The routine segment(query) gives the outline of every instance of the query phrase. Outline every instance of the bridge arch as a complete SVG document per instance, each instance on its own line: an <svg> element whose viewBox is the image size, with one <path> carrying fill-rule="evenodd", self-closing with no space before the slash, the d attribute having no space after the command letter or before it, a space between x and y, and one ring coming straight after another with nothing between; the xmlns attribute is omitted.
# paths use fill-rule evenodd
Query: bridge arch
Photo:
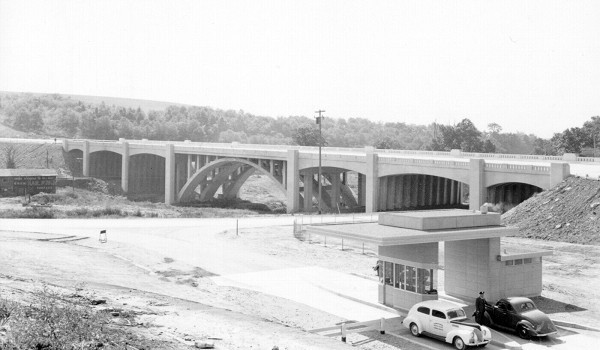
<svg viewBox="0 0 600 350"><path fill-rule="evenodd" d="M451 178L430 174L420 173L408 173L392 174L385 176L379 177L378 211L385 211L437 209L450 208L463 208L469 193L469 187L467 183Z"/></svg>
<svg viewBox="0 0 600 350"><path fill-rule="evenodd" d="M248 160L239 158L222 158L213 161L205 165L196 171L186 182L179 191L177 195L177 201L182 202L188 202L194 199L197 187L200 186L200 200L203 201L213 197L219 188L222 188L224 198L234 198L238 195L239 190L249 177L257 172L271 179L276 184L276 188L285 194L286 192L284 185L268 171L258 164Z"/></svg>
<svg viewBox="0 0 600 350"><path fill-rule="evenodd" d="M379 177L394 176L402 175L407 174L424 175L440 177L445 178L462 183L469 184L469 172L465 169L460 169L464 171L458 171L455 169L449 169L430 167L418 167L406 166L403 172L398 172L398 168L386 168L382 169L379 173Z"/></svg>
<svg viewBox="0 0 600 350"><path fill-rule="evenodd" d="M164 200L165 186L165 157L149 153L138 153L129 157L129 169L128 184L129 182L128 196L137 199L160 200Z"/></svg>
<svg viewBox="0 0 600 350"><path fill-rule="evenodd" d="M519 177L515 176L511 176L509 177L506 176L502 177L488 177L485 183L488 188L504 184L511 183L518 183L532 186L537 187L543 190L549 188L549 181L546 179L542 179L529 176L523 176Z"/></svg>
<svg viewBox="0 0 600 350"><path fill-rule="evenodd" d="M498 183L486 188L487 199L486 202L492 204L501 211L504 212L528 199L537 193L541 192L544 190L538 186L531 184L519 182L509 182L507 183Z"/></svg>
<svg viewBox="0 0 600 350"><path fill-rule="evenodd" d="M90 152L89 157L90 157L89 166L89 176L102 179L106 181L121 181L121 171L122 155L116 152L105 150L100 150L98 151Z"/></svg>
<svg viewBox="0 0 600 350"><path fill-rule="evenodd" d="M65 160L66 164L71 172L72 176L83 176L83 151L80 149L71 149L65 153Z"/></svg>
<svg viewBox="0 0 600 350"><path fill-rule="evenodd" d="M328 165L321 167L322 178L321 209L326 212L350 211L355 211L364 201L361 202L361 181L364 187L365 177L362 173L346 168ZM304 210L309 212L314 210L313 198L318 204L319 199L318 186L318 167L313 166L300 169L300 180L302 184L300 187L300 205L304 207ZM351 187L355 188L354 192Z"/></svg>

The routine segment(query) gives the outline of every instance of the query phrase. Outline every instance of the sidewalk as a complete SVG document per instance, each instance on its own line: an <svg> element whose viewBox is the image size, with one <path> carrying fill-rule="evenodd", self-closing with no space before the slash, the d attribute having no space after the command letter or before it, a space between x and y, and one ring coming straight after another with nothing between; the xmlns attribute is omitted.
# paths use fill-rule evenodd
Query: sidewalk
<svg viewBox="0 0 600 350"><path fill-rule="evenodd" d="M242 288L249 289L299 302L345 319L361 322L383 318L387 319L398 317L400 313L394 309L378 304L377 282L359 277L318 267L303 267L274 270L260 271L211 277L214 282L220 285L232 286Z"/></svg>

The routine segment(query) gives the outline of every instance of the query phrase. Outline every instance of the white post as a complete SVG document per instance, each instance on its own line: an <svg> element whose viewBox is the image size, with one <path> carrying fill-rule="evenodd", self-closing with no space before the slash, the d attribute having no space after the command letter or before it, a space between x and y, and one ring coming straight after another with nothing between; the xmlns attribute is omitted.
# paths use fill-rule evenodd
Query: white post
<svg viewBox="0 0 600 350"><path fill-rule="evenodd" d="M386 319L382 318L380 320L380 329L379 327L380 334L385 334L384 324Z"/></svg>
<svg viewBox="0 0 600 350"><path fill-rule="evenodd" d="M342 342L346 342L346 323L342 323L341 328L341 338Z"/></svg>

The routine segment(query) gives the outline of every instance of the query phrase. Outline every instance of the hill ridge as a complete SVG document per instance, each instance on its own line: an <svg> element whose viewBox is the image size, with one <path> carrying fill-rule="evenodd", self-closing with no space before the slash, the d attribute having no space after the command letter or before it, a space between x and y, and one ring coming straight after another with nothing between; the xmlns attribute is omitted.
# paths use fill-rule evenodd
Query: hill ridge
<svg viewBox="0 0 600 350"><path fill-rule="evenodd" d="M54 93L32 92L0 91L0 95L10 95L29 94L36 97L40 96L57 95L65 98L69 98L75 101L79 101L90 104L99 104L102 102L109 106L113 105L119 107L135 109L139 107L146 113L152 110L165 110L170 106L183 106L190 107L195 105L186 104L174 102L132 98L124 97L99 96L93 95L82 95L74 94Z"/></svg>

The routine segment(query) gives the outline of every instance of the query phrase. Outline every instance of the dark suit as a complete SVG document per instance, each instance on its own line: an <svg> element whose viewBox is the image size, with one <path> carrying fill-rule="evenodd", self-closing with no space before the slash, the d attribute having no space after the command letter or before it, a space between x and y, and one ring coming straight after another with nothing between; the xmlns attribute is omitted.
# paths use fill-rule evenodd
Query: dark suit
<svg viewBox="0 0 600 350"><path fill-rule="evenodd" d="M476 299L475 312L475 316L476 322L482 325L486 322L485 313L485 306L487 305L491 305L481 296L480 296Z"/></svg>

